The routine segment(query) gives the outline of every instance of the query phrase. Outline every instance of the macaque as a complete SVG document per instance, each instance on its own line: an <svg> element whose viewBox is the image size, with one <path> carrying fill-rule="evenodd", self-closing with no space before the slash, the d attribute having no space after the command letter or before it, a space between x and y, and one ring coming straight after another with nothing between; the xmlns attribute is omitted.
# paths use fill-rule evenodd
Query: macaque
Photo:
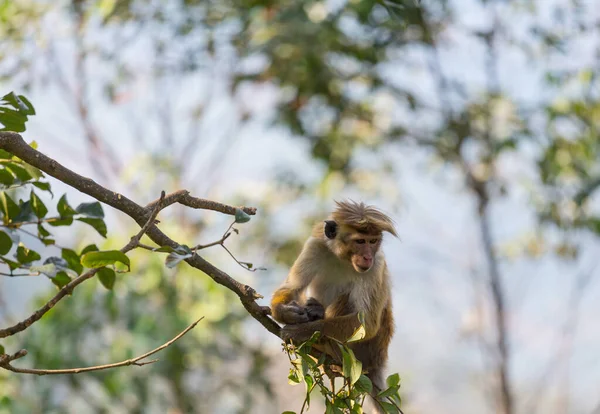
<svg viewBox="0 0 600 414"><path fill-rule="evenodd" d="M328 219L314 226L312 235L305 243L286 280L274 294L271 302L272 314L275 320L286 325L282 329L282 338L298 344L309 339L315 331L321 331L321 338L326 342L328 337L341 341L349 339L360 325L358 315L360 311L363 315L366 335L362 340L348 344L362 364L377 391L384 388L383 370L388 354L388 347L394 331L390 285L390 278L383 253L380 249L383 231L397 236L393 221L386 215L374 207L351 201L336 202L337 206Z"/></svg>

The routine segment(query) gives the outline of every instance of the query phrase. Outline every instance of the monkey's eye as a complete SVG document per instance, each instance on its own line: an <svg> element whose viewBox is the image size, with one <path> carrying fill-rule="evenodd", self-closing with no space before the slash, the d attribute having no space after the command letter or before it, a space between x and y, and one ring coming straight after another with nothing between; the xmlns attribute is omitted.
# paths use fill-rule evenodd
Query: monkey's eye
<svg viewBox="0 0 600 414"><path fill-rule="evenodd" d="M358 244L365 244L366 242L366 240L364 239L358 239L354 241Z"/></svg>
<svg viewBox="0 0 600 414"><path fill-rule="evenodd" d="M372 239L371 241L370 239L370 244L376 244L378 241L378 239Z"/></svg>

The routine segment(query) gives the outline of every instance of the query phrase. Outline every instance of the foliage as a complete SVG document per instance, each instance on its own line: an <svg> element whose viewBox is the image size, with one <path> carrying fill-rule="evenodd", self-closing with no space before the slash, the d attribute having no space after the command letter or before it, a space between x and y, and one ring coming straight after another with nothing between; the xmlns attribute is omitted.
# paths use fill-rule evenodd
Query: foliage
<svg viewBox="0 0 600 414"><path fill-rule="evenodd" d="M313 346L320 338L320 333L316 332L309 340L297 346L293 344L284 344L284 350L287 354L292 366L288 378L288 382L293 385L304 383L306 387L305 399L300 412L303 413L310 405L311 394L316 389L323 396L327 414L334 413L358 414L363 412L362 408L368 395L373 391L373 384L363 371L362 364L355 356L350 346L351 343L364 337L364 328L361 324L353 336L343 343L330 338L327 339L336 343L340 351L341 364L325 353L318 353L318 357L314 357ZM376 393L376 399L386 413L400 413L401 399L399 394L400 378L398 374L392 374L387 379L387 388ZM342 377L342 385L337 391L333 386L335 377ZM331 387L326 386L326 377L330 377Z"/></svg>
<svg viewBox="0 0 600 414"><path fill-rule="evenodd" d="M15 381L14 374L4 371L0 372L0 388L7 391L0 400L0 413L26 413L39 408L45 412L65 410L74 403L84 411L124 409L128 411L141 412L161 406L166 411L176 406L182 412L234 408L242 411L263 395L272 393L264 373L268 359L261 347L245 343L242 332L242 324L247 315L241 308L237 312L228 306L234 295L226 289L217 289L209 278L197 278L192 271L179 269L176 277L168 273L158 255L128 255L114 248L115 239L109 237L103 209L99 202L84 202L73 208L64 194L56 202L51 186L42 172L5 151L0 151L0 260L8 269L0 275L8 277L47 276L59 289L91 269L98 269L96 276L104 289L93 283L81 285L70 300L61 302L59 311L52 310L18 341L13 336L2 340L0 355L21 345L29 350L27 361L37 367L53 369L75 366L92 366L103 360L127 359L163 342L165 336L172 336L184 328L197 313L206 315L201 334L186 337L185 343L175 343L163 352L164 364L153 365L151 378L146 369L110 370L69 377L35 379L23 375ZM85 244L78 248L64 247L57 241L56 228L77 226L78 221L87 224L105 238L106 249L100 250L96 244ZM176 249L161 248L153 250L186 254L177 258L177 262L192 255L188 246L181 246ZM222 374L230 365L246 364L233 375ZM52 397L60 386L71 396L65 399ZM220 402L219 396L234 391L237 398ZM124 279L116 275L132 271L144 274L139 279L132 274ZM250 217L243 212L236 215L236 221L246 222ZM50 299L44 294L36 302L36 306L43 306ZM25 396L29 387L36 387L35 396ZM158 385L162 389L158 402L154 391ZM168 257L165 265L173 267ZM22 102L30 102L20 95Z"/></svg>
<svg viewBox="0 0 600 414"><path fill-rule="evenodd" d="M93 244L86 246L78 253L72 249L56 245L56 238L53 234L53 227L70 226L77 222L85 223L91 226L102 236L106 238L107 232L102 206L97 202L82 203L74 208L69 205L66 195L61 196L55 206L56 214L51 214L49 209L35 190L40 190L53 197L50 183L46 181L42 172L5 151L0 151L0 217L2 221L0 233L0 261L9 267L4 276L33 276L44 275L60 288L85 271L84 267L91 268L113 265L116 260L111 252L99 252L97 247ZM52 246L60 251L60 256L47 255L44 259L36 249L34 240L40 241L42 246ZM27 99L18 95L11 93L5 97L12 97L10 101L18 107L18 102L26 102L28 113L34 114L33 108ZM81 260L87 254L88 258L93 254L97 260ZM127 256L121 254L117 260L128 262ZM24 114L22 127L27 119ZM33 141L33 148L38 145ZM13 125L9 122L7 127Z"/></svg>

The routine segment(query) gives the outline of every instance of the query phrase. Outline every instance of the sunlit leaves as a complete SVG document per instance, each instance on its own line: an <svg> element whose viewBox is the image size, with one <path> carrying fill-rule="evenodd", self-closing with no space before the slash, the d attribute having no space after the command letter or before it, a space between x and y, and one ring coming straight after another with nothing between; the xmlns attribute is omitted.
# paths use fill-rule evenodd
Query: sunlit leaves
<svg viewBox="0 0 600 414"><path fill-rule="evenodd" d="M81 264L89 268L96 268L110 265L114 265L118 262L126 265L128 269L130 266L130 261L129 257L122 252L118 250L109 250L107 251L91 251L84 254L81 258Z"/></svg>
<svg viewBox="0 0 600 414"><path fill-rule="evenodd" d="M37 260L41 259L41 256L37 252L26 247L22 244L20 244L17 249L16 257L20 263L30 263Z"/></svg>

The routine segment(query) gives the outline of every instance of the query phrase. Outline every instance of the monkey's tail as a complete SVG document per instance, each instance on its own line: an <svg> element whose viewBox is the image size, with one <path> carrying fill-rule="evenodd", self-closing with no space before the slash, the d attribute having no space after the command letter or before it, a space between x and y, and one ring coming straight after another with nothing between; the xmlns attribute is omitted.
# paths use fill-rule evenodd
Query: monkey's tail
<svg viewBox="0 0 600 414"><path fill-rule="evenodd" d="M373 370L367 374L373 385L372 391L369 398L367 399L367 403L365 409L365 413L374 414L386 414L385 410L377 400L376 396L383 388L383 373L379 370Z"/></svg>

